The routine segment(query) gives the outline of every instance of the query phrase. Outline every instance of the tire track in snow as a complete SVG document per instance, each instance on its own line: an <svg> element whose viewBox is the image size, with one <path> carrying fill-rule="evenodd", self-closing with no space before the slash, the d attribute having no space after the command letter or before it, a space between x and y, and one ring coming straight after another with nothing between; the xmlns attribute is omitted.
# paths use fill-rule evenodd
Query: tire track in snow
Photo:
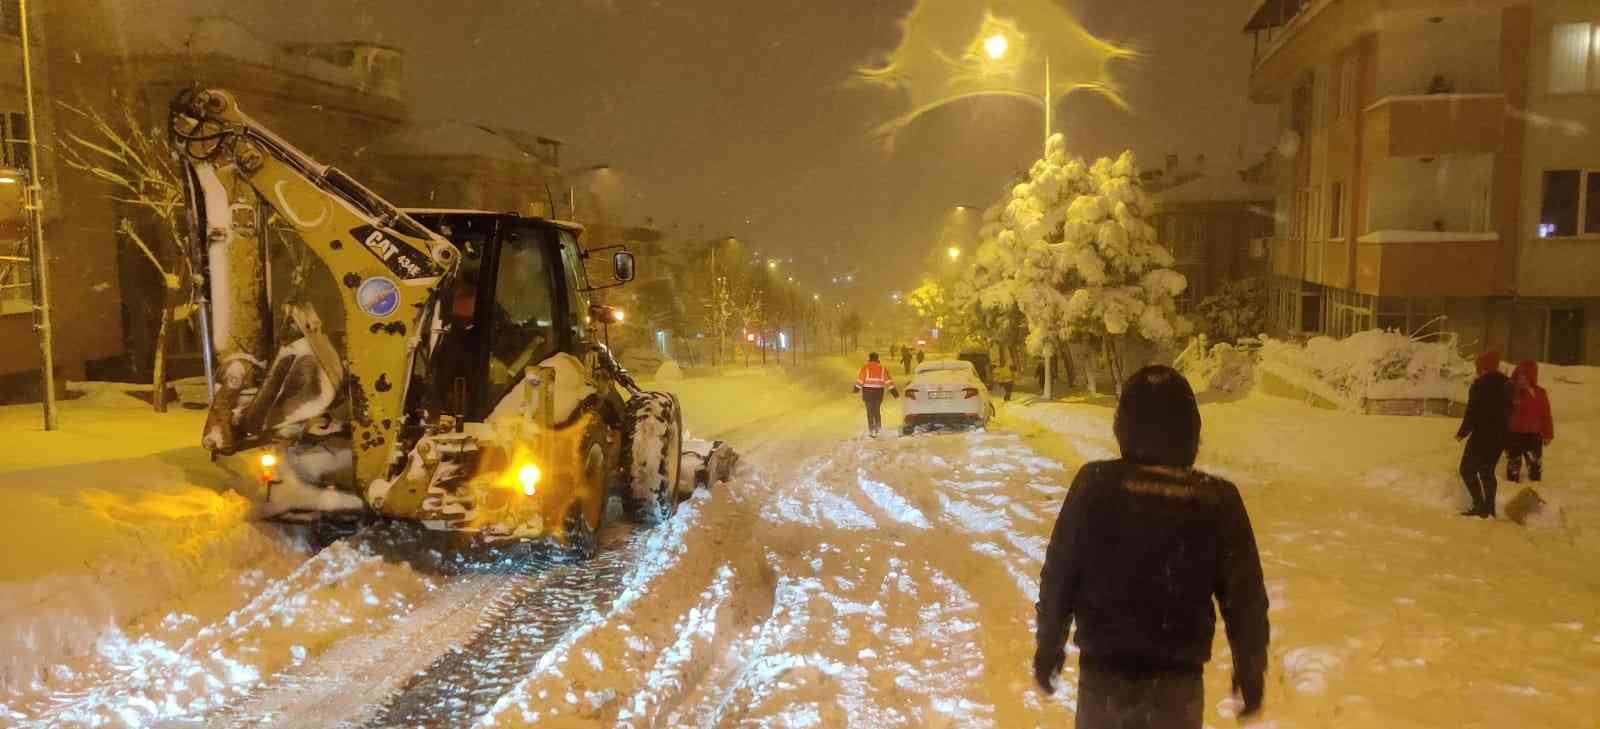
<svg viewBox="0 0 1600 729"><path fill-rule="evenodd" d="M210 718L211 723L317 728L361 722L369 711L397 690L400 681L426 666L440 654L473 635L496 601L500 601L522 578L477 574L457 579L439 588L428 603L398 621L390 630L376 636L358 636L341 641L299 670L291 670L272 679L238 706Z"/></svg>
<svg viewBox="0 0 1600 729"><path fill-rule="evenodd" d="M600 553L590 560L577 562L560 561L553 553L541 553L516 566L517 571L532 578L519 581L499 600L471 639L438 657L430 666L410 677L365 724L372 727L464 725L490 711L535 669L535 665L582 622L599 620L618 597L625 577L638 560L650 532L608 528Z"/></svg>

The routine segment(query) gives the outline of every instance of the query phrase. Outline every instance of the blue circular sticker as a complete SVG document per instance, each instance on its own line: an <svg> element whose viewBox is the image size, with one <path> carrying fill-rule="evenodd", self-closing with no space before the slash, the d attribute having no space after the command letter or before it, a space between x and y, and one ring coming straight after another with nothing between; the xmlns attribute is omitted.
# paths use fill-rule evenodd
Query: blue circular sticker
<svg viewBox="0 0 1600 729"><path fill-rule="evenodd" d="M385 277L374 277L366 280L361 284L356 293L357 303L363 311L374 317L382 318L393 314L398 307L400 301L399 290L394 282Z"/></svg>

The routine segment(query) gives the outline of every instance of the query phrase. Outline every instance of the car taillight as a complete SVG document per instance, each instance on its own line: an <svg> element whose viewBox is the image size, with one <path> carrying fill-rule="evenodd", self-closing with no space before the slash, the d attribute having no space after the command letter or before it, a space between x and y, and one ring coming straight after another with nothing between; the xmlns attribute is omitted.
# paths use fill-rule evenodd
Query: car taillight
<svg viewBox="0 0 1600 729"><path fill-rule="evenodd" d="M979 392L977 388L972 387L964 388L964 399L968 399L973 398L978 396Z"/></svg>
<svg viewBox="0 0 1600 729"><path fill-rule="evenodd" d="M913 400L917 399L918 390L914 389L907 389L905 394L908 400Z"/></svg>

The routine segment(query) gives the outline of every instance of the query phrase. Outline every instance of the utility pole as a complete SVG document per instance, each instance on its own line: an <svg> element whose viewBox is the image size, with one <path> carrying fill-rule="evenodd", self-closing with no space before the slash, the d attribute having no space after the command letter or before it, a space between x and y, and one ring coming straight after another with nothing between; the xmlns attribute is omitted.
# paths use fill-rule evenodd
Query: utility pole
<svg viewBox="0 0 1600 729"><path fill-rule="evenodd" d="M20 35L28 132L29 168L25 186L25 206L28 210L33 259L33 284L35 311L35 328L39 332L42 364L44 427L47 432L58 428L53 365L53 336L50 318L49 269L43 229L42 205L43 201L39 170L39 146L37 142L36 117L31 68L31 54L29 33L30 19L27 0L18 0Z"/></svg>

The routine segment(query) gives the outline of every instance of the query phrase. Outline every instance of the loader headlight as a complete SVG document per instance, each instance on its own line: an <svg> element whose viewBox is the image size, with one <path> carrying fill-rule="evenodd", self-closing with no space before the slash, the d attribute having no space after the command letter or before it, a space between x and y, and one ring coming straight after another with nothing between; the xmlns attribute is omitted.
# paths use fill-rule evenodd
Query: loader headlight
<svg viewBox="0 0 1600 729"><path fill-rule="evenodd" d="M535 465L531 463L525 463L519 467L516 473L516 480L525 496L533 496L537 485L542 477L541 470Z"/></svg>
<svg viewBox="0 0 1600 729"><path fill-rule="evenodd" d="M278 476L277 472L278 460L277 456L273 453L269 452L263 452L258 459L259 471L258 478L264 484L270 484L278 481Z"/></svg>

